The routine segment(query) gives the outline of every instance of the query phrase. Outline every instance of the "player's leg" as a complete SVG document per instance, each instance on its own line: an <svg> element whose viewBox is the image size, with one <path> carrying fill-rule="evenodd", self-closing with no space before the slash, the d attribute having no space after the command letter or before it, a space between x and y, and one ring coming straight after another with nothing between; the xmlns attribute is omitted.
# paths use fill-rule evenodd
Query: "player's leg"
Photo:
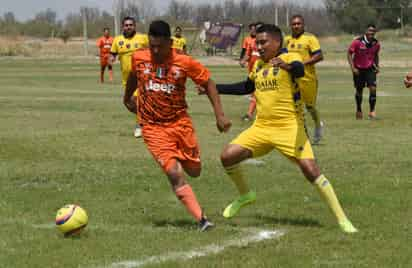
<svg viewBox="0 0 412 268"><path fill-rule="evenodd" d="M195 219L199 224L200 229L203 231L214 225L206 219L194 193L191 187L185 179L183 168L181 163L178 158L181 157L181 153L177 146L178 142L173 134L173 128L145 125L142 132L144 141L154 158L162 168L167 176L173 190L177 197L187 210Z"/></svg>
<svg viewBox="0 0 412 268"><path fill-rule="evenodd" d="M230 218L236 215L241 208L256 201L256 193L250 190L245 178L243 170L241 164L242 161L252 157L252 151L237 144L228 144L224 149L221 155L221 161L226 173L234 183L239 193L239 197L229 204L224 210L223 215L226 218Z"/></svg>
<svg viewBox="0 0 412 268"><path fill-rule="evenodd" d="M353 75L354 84L355 88L355 92L356 110L356 119L358 119L358 120L363 118L362 108L363 92L364 85L365 83L363 77L362 71L360 69L360 73L357 75Z"/></svg>
<svg viewBox="0 0 412 268"><path fill-rule="evenodd" d="M101 64L100 73L100 82L103 83L104 83L104 74L106 66L107 65Z"/></svg>
<svg viewBox="0 0 412 268"><path fill-rule="evenodd" d="M357 232L357 229L354 227L345 214L342 208L331 184L327 178L321 173L319 168L314 159L296 159L296 162L300 168L307 179L313 184L329 207L336 218L340 227L344 232L351 233Z"/></svg>
<svg viewBox="0 0 412 268"><path fill-rule="evenodd" d="M109 78L112 83L113 79L113 70L112 65L108 65L109 77Z"/></svg>
<svg viewBox="0 0 412 268"><path fill-rule="evenodd" d="M369 69L367 73L367 78L366 80L367 86L369 89L369 103L370 107L369 116L368 114L369 119L376 119L376 114L375 109L377 96L376 93L376 73L373 69Z"/></svg>
<svg viewBox="0 0 412 268"><path fill-rule="evenodd" d="M318 144L323 136L324 123L321 121L319 112L316 104L317 102L318 87L318 83L316 79L308 79L306 82L302 83L303 87L301 91L302 91L302 97L305 104L307 110L311 116L314 122L315 126L313 141L314 144Z"/></svg>
<svg viewBox="0 0 412 268"><path fill-rule="evenodd" d="M134 131L134 137L136 138L140 138L142 135L142 131L139 123L137 117L136 118L136 125ZM133 98L135 101L135 103L139 103L137 102L138 94L138 90L136 90L133 94Z"/></svg>

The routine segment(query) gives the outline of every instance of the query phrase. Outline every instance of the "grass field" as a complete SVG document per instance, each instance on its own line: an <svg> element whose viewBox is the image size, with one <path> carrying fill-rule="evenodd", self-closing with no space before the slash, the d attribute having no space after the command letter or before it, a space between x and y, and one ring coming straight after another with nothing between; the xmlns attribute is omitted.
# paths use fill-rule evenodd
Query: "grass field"
<svg viewBox="0 0 412 268"><path fill-rule="evenodd" d="M263 165L248 165L248 176L258 195L256 204L241 211L238 217L226 221L221 215L222 209L235 197L236 192L220 165L219 154L223 146L249 125L239 120L247 105L247 98L223 96L226 114L233 120L233 127L229 134L218 134L207 97L195 95L192 85L188 87L188 101L201 144L203 165L201 178L189 179L202 205L217 227L209 233L199 233L194 223L172 193L165 177L147 151L143 143L132 136L134 119L122 106L118 67L115 84L98 85L98 64L68 61L0 59L0 267L136 267L140 265L147 267L412 267L411 229L412 219L412 183L411 179L412 155L412 91L404 89L401 82L406 68L383 68L379 77L378 114L380 121L354 121L354 102L351 76L347 67L319 67L320 81L319 107L327 128L322 144L314 148L320 165L333 184L347 213L360 232L354 235L345 235L338 229L334 219L314 189L291 163L275 152L262 158ZM80 238L63 238L54 227L54 219L57 209L67 203L78 203L88 211L90 224ZM245 76L238 67L210 67L216 81L237 81ZM282 237L247 244L246 238L262 230L284 232ZM363 102L367 111L367 95Z"/></svg>

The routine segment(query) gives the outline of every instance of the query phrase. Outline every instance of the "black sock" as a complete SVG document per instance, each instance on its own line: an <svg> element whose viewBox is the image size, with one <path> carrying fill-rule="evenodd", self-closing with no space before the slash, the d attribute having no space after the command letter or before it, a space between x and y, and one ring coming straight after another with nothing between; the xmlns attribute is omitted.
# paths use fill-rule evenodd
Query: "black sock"
<svg viewBox="0 0 412 268"><path fill-rule="evenodd" d="M375 111L376 99L376 92L371 93L373 92L371 92L369 96L370 111L372 112Z"/></svg>
<svg viewBox="0 0 412 268"><path fill-rule="evenodd" d="M356 89L355 97L357 109L358 112L362 112L362 107L361 109L362 103L363 91L362 87L361 89Z"/></svg>

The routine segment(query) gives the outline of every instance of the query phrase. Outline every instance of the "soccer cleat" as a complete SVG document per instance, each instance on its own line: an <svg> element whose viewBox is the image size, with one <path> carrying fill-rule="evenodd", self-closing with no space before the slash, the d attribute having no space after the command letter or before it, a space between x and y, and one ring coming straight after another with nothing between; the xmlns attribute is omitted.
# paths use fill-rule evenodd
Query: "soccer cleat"
<svg viewBox="0 0 412 268"><path fill-rule="evenodd" d="M137 138L141 137L141 128L140 127L136 127L134 133L134 137Z"/></svg>
<svg viewBox="0 0 412 268"><path fill-rule="evenodd" d="M354 227L350 221L346 219L347 220L345 220L341 222L339 222L339 225L342 231L346 233L355 233L359 231Z"/></svg>
<svg viewBox="0 0 412 268"><path fill-rule="evenodd" d="M314 132L313 143L314 144L318 144L323 136L324 128L324 123L322 120L320 123L320 126L315 128Z"/></svg>
<svg viewBox="0 0 412 268"><path fill-rule="evenodd" d="M368 117L369 120L375 120L376 118L376 113L374 110L373 112L369 112Z"/></svg>
<svg viewBox="0 0 412 268"><path fill-rule="evenodd" d="M202 218L199 222L199 231L203 232L208 230L214 227L214 224L208 220L206 219L208 218L203 217Z"/></svg>
<svg viewBox="0 0 412 268"><path fill-rule="evenodd" d="M244 206L252 203L256 201L256 193L252 191L251 191L246 194L242 195L239 197L226 207L223 213L223 216L226 218L230 218L236 215L240 209L240 208Z"/></svg>
<svg viewBox="0 0 412 268"><path fill-rule="evenodd" d="M357 111L356 114L356 119L359 120L363 119L363 115L361 111Z"/></svg>

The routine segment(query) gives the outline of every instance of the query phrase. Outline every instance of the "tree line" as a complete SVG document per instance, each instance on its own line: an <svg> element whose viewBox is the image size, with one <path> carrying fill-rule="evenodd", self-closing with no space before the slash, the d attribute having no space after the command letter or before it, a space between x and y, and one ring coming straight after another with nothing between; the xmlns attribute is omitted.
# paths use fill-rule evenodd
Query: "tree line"
<svg viewBox="0 0 412 268"><path fill-rule="evenodd" d="M294 14L300 14L304 16L308 30L319 35L335 34L340 32L357 33L362 32L368 23L374 23L379 28L392 29L401 27L411 22L412 10L410 6L412 0L323 0L324 6L314 6L294 4L285 1L279 2L271 0L263 1L242 0L238 1L232 0L227 0L214 4L205 3L201 4L193 4L186 1L172 0L167 7L161 10L157 9L150 0L117 0L112 11L101 10L93 7L83 7L77 12L68 14L64 19L58 19L57 13L51 9L47 9L36 14L32 18L25 21L18 21L12 12L7 12L0 16L0 35L24 35L42 38L59 37L65 40L72 36L83 36L83 18L87 21L88 36L93 38L100 35L104 27L114 28L116 24L115 18L121 18L125 16L134 16L140 25L142 31L152 19L162 18L174 25L178 24L187 27L201 27L204 21L217 22L233 22L247 25L251 22L258 21L277 24L286 29L290 17Z"/></svg>

